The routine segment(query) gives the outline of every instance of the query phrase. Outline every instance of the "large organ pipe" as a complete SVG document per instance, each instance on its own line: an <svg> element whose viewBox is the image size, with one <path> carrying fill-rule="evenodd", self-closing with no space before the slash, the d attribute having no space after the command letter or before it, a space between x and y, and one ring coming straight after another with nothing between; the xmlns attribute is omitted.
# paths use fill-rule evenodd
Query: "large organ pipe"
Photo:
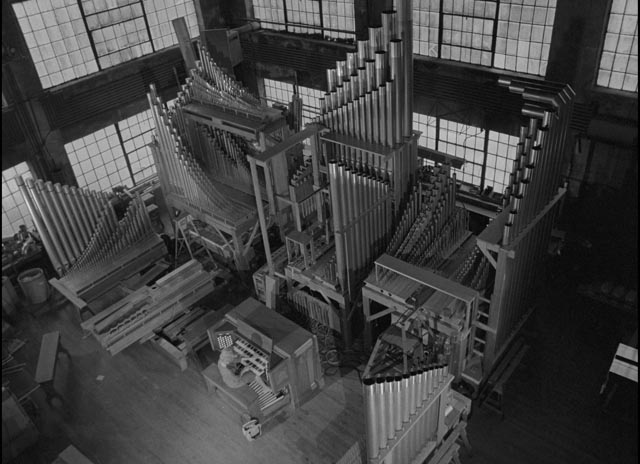
<svg viewBox="0 0 640 464"><path fill-rule="evenodd" d="M34 223L52 263L57 272L60 272L64 270L64 266L63 261L60 257L60 250L55 238L50 235L49 230L40 212L40 207L36 204L35 199L31 196L22 176L16 177L16 182L22 194L30 214L33 219ZM31 180L32 179L28 179L27 183Z"/></svg>
<svg viewBox="0 0 640 464"><path fill-rule="evenodd" d="M60 220L60 216L56 211L54 207L53 202L42 180L36 180L36 190L38 191L43 202L43 206L46 208L47 214L53 226L53 232L57 237L65 257L66 263L72 263L74 260L74 255L70 245L68 242L64 232L62 224Z"/></svg>

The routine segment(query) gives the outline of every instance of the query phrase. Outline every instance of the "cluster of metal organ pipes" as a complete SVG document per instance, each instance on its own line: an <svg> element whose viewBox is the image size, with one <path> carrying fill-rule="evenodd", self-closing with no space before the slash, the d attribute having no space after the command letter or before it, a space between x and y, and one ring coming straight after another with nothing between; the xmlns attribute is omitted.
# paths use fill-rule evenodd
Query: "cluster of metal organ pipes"
<svg viewBox="0 0 640 464"><path fill-rule="evenodd" d="M500 79L499 84L508 87L510 91L521 94L525 102L522 111L522 115L529 118L528 124L521 127L517 149L516 159L504 200L503 207L509 211L509 216L503 232L503 246L508 245L532 220L557 192L560 182L563 150L571 115L573 91L566 86L558 93L553 93L548 89L532 87L530 83L523 84L507 79Z"/></svg>
<svg viewBox="0 0 640 464"><path fill-rule="evenodd" d="M41 180L25 179L18 175L16 180L48 254L56 271L61 275L83 272L88 268L109 260L126 248L153 233L153 229L145 206L138 197L131 201L123 219L119 221L106 193L55 184Z"/></svg>
<svg viewBox="0 0 640 464"><path fill-rule="evenodd" d="M358 275L365 271L385 247L392 218L392 213L388 181L382 181L370 175L356 171L336 161L330 161L329 166L329 184L332 207L334 234L336 253L336 271L337 279L343 289L352 288Z"/></svg>
<svg viewBox="0 0 640 464"><path fill-rule="evenodd" d="M367 456L370 462L380 462L403 463L411 462L424 448L428 442L435 442L441 439L437 435L444 411L441 402L446 401L452 378L448 372L448 367L444 365L416 371L400 376L374 377L363 380L367 445Z"/></svg>
<svg viewBox="0 0 640 464"><path fill-rule="evenodd" d="M382 27L369 27L369 39L357 42L357 52L347 53L346 60L336 62L336 68L327 70L327 93L320 100L321 115L319 120L334 133L345 135L374 147L385 147L396 150L391 156L381 156L371 151L353 146L337 144L330 146L328 156L341 162L353 169L390 182L390 187L395 193L396 203L404 197L415 165L410 144L405 143L412 137L412 114L406 115L406 105L411 105L406 96L411 90L409 80L404 72L407 62L413 61L411 53L406 51L405 37L406 33L395 11L385 11L382 15ZM399 2L401 8L407 2Z"/></svg>
<svg viewBox="0 0 640 464"><path fill-rule="evenodd" d="M456 180L455 175L449 176L447 167L423 167L417 173L418 180L406 203L405 208L394 234L385 252L417 266L435 268L445 252L467 233L469 217L468 212L461 208L456 207L455 201L456 191Z"/></svg>
<svg viewBox="0 0 640 464"><path fill-rule="evenodd" d="M246 180L246 165L236 160L242 158L241 148L237 145L230 134L217 133L208 128L202 128L190 137L194 142L190 143L186 124L180 106L189 102L189 93L186 88L180 93L172 111L166 110L152 85L148 96L155 123L156 131L150 145L163 190L167 194L176 196L197 212L215 215L223 218L238 219L249 215L253 210L241 203L237 203L219 191L194 155L194 146L206 145L208 149L202 149L202 154L206 153L205 162L212 166L224 166L224 173L228 175L235 173L234 177Z"/></svg>

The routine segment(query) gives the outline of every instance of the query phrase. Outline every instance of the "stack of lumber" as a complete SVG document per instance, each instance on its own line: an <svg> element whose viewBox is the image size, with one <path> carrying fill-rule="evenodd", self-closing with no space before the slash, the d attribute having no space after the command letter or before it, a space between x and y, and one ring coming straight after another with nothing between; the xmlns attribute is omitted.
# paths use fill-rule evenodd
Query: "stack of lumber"
<svg viewBox="0 0 640 464"><path fill-rule="evenodd" d="M152 337L154 331L166 324L178 315L185 312L194 304L213 290L213 274L206 272L198 261L192 260L160 279L151 287L145 286L133 292L121 300L81 324L84 330L90 331L101 344L105 348L114 355L141 339L148 339Z"/></svg>

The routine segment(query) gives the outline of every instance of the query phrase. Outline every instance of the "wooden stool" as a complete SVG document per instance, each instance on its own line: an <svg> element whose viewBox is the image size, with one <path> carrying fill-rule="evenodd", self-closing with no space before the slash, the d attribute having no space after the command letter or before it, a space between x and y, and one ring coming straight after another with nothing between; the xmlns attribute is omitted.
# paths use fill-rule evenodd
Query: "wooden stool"
<svg viewBox="0 0 640 464"><path fill-rule="evenodd" d="M54 397L58 397L62 401L64 401L61 395L55 391L54 384L56 366L59 351L65 353L69 360L71 360L70 354L62 345L60 341L60 335L58 331L45 334L42 338L40 351L34 379L39 383L45 392L49 405Z"/></svg>

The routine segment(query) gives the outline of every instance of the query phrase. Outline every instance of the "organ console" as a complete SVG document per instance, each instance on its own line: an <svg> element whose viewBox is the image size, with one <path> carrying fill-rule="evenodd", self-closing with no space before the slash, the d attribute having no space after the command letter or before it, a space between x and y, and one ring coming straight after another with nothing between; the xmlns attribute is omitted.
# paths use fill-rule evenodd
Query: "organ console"
<svg viewBox="0 0 640 464"><path fill-rule="evenodd" d="M322 387L324 383L320 366L317 340L314 335L252 298L248 298L226 314L224 318L208 330L209 340L216 356L215 362L208 366L202 373L209 390L217 392L229 405L242 415L258 419L264 423L277 412L287 408L293 410L303 403L314 390ZM255 380L239 388L232 388L224 382L217 363L220 352L228 347L232 348L244 370L248 370L255 374Z"/></svg>

